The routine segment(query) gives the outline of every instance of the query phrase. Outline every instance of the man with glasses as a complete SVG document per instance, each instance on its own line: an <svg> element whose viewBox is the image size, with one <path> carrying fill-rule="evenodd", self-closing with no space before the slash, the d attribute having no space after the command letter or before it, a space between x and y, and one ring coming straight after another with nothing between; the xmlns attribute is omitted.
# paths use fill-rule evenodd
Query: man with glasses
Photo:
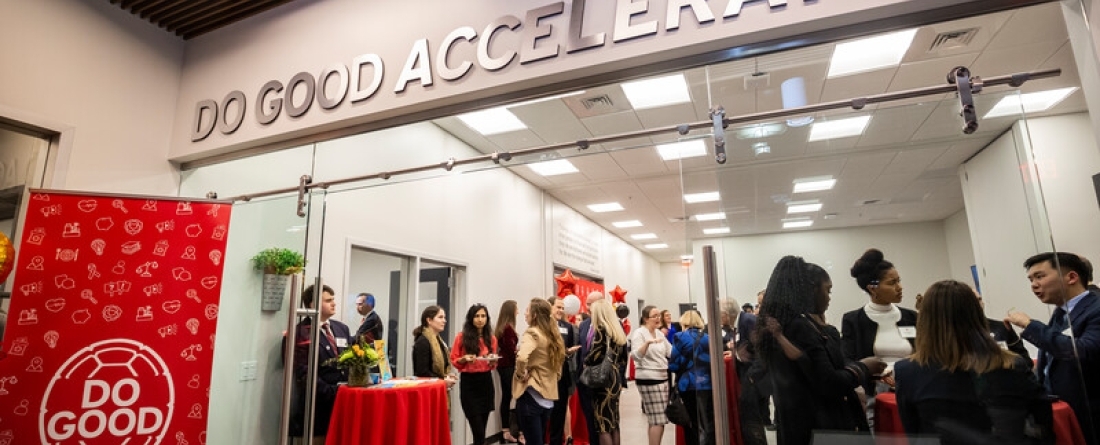
<svg viewBox="0 0 1100 445"><path fill-rule="evenodd" d="M356 334L357 338L368 334L367 341L382 340L384 326L380 317L374 310L376 301L374 296L369 293L361 293L357 296L356 303L357 312L364 317L362 322Z"/></svg>

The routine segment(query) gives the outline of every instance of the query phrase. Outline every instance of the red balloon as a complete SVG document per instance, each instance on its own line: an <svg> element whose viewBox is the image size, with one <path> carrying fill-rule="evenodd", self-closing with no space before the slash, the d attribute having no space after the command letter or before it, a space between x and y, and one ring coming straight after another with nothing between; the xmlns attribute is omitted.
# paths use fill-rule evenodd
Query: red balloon
<svg viewBox="0 0 1100 445"><path fill-rule="evenodd" d="M0 283L4 282L14 268L14 264L15 252L11 240L7 238L4 234L0 233Z"/></svg>
<svg viewBox="0 0 1100 445"><path fill-rule="evenodd" d="M615 303L626 303L625 296L628 292L620 287L621 286L617 285L610 293L612 297L612 301Z"/></svg>
<svg viewBox="0 0 1100 445"><path fill-rule="evenodd" d="M574 294L574 292L577 280L569 269L567 269L560 275L555 277L558 287L557 296L562 297L567 295Z"/></svg>

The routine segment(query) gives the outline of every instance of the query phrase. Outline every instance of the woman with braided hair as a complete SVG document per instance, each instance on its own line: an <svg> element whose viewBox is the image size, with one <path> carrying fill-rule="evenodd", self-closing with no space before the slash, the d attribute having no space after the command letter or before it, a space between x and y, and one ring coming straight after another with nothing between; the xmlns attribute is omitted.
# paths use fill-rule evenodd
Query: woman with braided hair
<svg viewBox="0 0 1100 445"><path fill-rule="evenodd" d="M821 267L794 256L786 256L779 261L770 277L758 322L757 350L775 387L774 395L776 410L777 437L779 445L800 445L812 443L814 430L861 432L869 430L855 389L883 370L885 366L882 361L872 357L858 362L845 360L838 331L824 322L823 314L828 307L832 283L828 273Z"/></svg>

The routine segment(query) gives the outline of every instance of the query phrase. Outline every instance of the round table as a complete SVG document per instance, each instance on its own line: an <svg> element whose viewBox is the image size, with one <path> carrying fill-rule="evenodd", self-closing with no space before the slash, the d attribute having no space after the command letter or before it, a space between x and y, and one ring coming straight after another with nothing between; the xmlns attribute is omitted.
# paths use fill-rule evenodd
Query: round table
<svg viewBox="0 0 1100 445"><path fill-rule="evenodd" d="M422 444L451 445L447 390L446 384L440 380L390 387L379 385L364 388L341 386L338 390L326 440L326 445L357 444Z"/></svg>
<svg viewBox="0 0 1100 445"><path fill-rule="evenodd" d="M1084 436L1073 411L1067 403L1063 401L1052 402L1053 422L1053 427L1057 445L1085 445ZM875 396L875 430L876 434L900 436L904 435L904 430L900 417L895 393L882 393Z"/></svg>

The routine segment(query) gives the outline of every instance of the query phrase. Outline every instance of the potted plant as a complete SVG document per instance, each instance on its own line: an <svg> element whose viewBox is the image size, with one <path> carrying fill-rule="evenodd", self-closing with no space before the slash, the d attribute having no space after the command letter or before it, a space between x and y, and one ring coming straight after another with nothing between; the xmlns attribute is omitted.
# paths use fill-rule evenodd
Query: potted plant
<svg viewBox="0 0 1100 445"><path fill-rule="evenodd" d="M357 342L344 350L340 356L327 360L325 364L334 365L338 368L349 370L348 386L355 387L361 387L368 386L373 383L370 377L370 370L379 364L381 358L378 352L366 340L364 336L359 336Z"/></svg>
<svg viewBox="0 0 1100 445"><path fill-rule="evenodd" d="M305 263L304 255L287 248L268 248L256 254L251 260L255 269L263 271L262 310L277 311L281 309L282 303L286 296L287 286L290 277L302 271Z"/></svg>

